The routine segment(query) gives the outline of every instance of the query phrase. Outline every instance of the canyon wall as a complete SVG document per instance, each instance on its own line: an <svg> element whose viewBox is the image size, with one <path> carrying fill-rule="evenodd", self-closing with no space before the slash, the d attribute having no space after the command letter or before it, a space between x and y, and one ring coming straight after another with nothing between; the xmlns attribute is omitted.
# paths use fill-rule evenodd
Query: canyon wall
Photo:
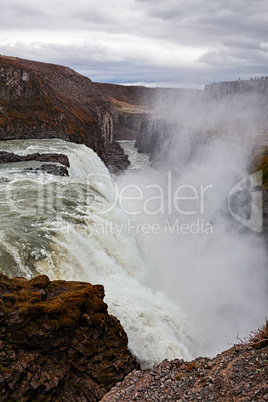
<svg viewBox="0 0 268 402"><path fill-rule="evenodd" d="M124 169L128 164L127 158L113 138L113 115L110 103L102 94L96 85L89 79L66 67L9 57L0 56L0 140L34 138L57 138L78 143L83 143L94 150L112 170Z"/></svg>
<svg viewBox="0 0 268 402"><path fill-rule="evenodd" d="M264 77L266 78L260 79L240 80L232 81L228 81L216 83L209 84L205 86L205 92L211 96L215 98L219 98L223 96L232 95L253 93L258 94L263 97L268 97L268 77Z"/></svg>
<svg viewBox="0 0 268 402"><path fill-rule="evenodd" d="M116 140L129 139L135 139L140 152L147 152L152 153L159 136L159 127L162 127L163 115L172 109L174 102L182 102L185 96L199 97L200 91L193 90L149 88L138 86L126 86L110 84L95 83L67 67L10 57L0 56L0 140L22 139L29 138L57 138L78 143L83 143L93 149L113 172L126 168L129 164L128 158Z"/></svg>

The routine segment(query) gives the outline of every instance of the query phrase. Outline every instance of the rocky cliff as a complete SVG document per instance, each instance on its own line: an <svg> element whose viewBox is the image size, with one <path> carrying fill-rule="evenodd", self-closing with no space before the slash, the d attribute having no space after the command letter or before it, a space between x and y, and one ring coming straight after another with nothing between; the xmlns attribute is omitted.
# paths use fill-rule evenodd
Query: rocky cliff
<svg viewBox="0 0 268 402"><path fill-rule="evenodd" d="M127 139L136 139L140 152L153 152L159 131L164 114L171 111L175 103L184 102L185 97L199 97L200 91L193 90L149 88L138 86L129 86L95 83L67 67L10 57L0 56L0 139L49 138L60 138L64 140L85 144L94 150L102 159L112 172L128 167L128 161L122 149L116 140Z"/></svg>
<svg viewBox="0 0 268 402"><path fill-rule="evenodd" d="M103 302L104 294L103 286L79 282L54 281L50 282L47 276L39 276L29 281L23 278L8 278L0 273L0 401L29 401L98 401L113 386L131 371L139 366L127 348L127 335L117 319L107 314L107 305Z"/></svg>
<svg viewBox="0 0 268 402"><path fill-rule="evenodd" d="M165 115L174 109L174 105L182 103L186 100L199 98L201 91L184 89L152 88L137 86L126 86L110 84L104 84L98 83L97 85L110 102L113 110L114 130L114 135L116 139L121 140L128 139L137 140L137 146L141 152L147 152L147 147L151 141L147 139L147 134L150 138L153 131L156 136L162 131L161 124L165 122Z"/></svg>
<svg viewBox="0 0 268 402"><path fill-rule="evenodd" d="M261 79L241 80L220 82L218 83L209 84L205 86L205 92L211 96L215 98L219 98L223 96L231 95L246 94L252 93L253 94L257 94L263 97L268 98L268 77Z"/></svg>
<svg viewBox="0 0 268 402"><path fill-rule="evenodd" d="M64 140L85 144L94 150L113 171L128 166L127 158L113 138L113 115L110 103L91 80L66 67L9 57L0 56L0 139L43 138L60 138Z"/></svg>

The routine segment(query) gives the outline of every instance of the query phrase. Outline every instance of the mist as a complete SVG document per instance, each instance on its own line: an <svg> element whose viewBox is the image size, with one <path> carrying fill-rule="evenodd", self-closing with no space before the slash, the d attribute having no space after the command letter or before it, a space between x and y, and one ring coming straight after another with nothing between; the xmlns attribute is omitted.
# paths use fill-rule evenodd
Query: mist
<svg viewBox="0 0 268 402"><path fill-rule="evenodd" d="M198 354L212 356L247 336L264 322L268 303L267 280L267 254L262 236L237 222L228 209L228 193L237 183L249 176L248 167L251 156L258 137L262 132L261 109L258 105L258 100L254 94L216 100L201 92L194 95L186 93L178 99L167 97L155 101L155 117L164 121L163 131L156 139L151 167L139 172L128 171L119 177L118 182L120 189L126 189L121 203L125 212L132 223L132 230L139 240L146 262L146 282L153 290L163 292L166 297L186 313L198 340ZM248 208L251 200L249 194L249 200L236 207L239 214L243 215L243 208Z"/></svg>

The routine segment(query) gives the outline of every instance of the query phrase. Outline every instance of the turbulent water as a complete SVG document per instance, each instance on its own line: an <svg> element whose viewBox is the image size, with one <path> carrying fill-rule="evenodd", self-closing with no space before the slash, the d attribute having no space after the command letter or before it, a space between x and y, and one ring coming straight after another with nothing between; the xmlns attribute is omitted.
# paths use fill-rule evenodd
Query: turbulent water
<svg viewBox="0 0 268 402"><path fill-rule="evenodd" d="M135 147L135 140L125 140L123 141L119 141L120 144L124 150L125 154L128 155L129 160L131 163L128 169L128 171L141 171L146 169L149 167L150 163L149 158L150 160L150 154L138 153L136 148Z"/></svg>
<svg viewBox="0 0 268 402"><path fill-rule="evenodd" d="M59 177L42 173L26 172L24 163L2 165L0 171L1 197L0 262L3 273L12 276L24 276L28 278L38 273L47 275L52 279L88 281L93 284L100 283L104 285L109 312L120 319L129 337L129 347L144 365L149 365L166 358L182 357L188 359L196 353L194 338L189 321L179 307L170 302L162 293L154 291L150 286L146 269L146 260L145 251L139 236L128 230L127 217L117 201L119 187L111 178L105 166L93 151L82 145L72 144L59 140L24 140L22 141L7 141L0 143L0 151L11 151L21 155L37 152L44 153L65 153L70 159L69 177Z"/></svg>
<svg viewBox="0 0 268 402"><path fill-rule="evenodd" d="M200 159L187 167L184 172L157 171L149 167L149 156L137 154L133 141L121 142L133 163L129 169L118 177L111 177L107 169L95 153L86 146L54 140L26 140L0 142L0 151L11 151L21 155L33 153L65 153L70 159L69 177L59 177L39 172L25 171L25 167L37 167L37 162L0 165L1 206L0 251L0 267L6 275L31 277L39 273L48 275L51 279L80 280L104 285L109 312L119 318L128 335L130 349L145 367L165 359L179 358L190 359L200 354L212 355L227 347L229 343L237 341L236 335L243 337L263 321L267 304L267 263L262 242L255 234L242 231L221 216L221 204L233 183L234 159L239 164L235 147L230 154L230 163L222 158L223 144L217 147L218 152L207 150L202 163Z"/></svg>

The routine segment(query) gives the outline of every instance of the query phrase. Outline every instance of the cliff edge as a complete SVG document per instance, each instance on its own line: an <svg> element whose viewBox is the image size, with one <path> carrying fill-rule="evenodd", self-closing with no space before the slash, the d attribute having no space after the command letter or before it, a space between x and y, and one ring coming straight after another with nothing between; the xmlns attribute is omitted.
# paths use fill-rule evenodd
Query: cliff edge
<svg viewBox="0 0 268 402"><path fill-rule="evenodd" d="M103 286L80 282L51 281L44 275L28 280L21 278L8 278L0 273L0 398L2 402L13 400L26 401L30 400L47 401L98 401L114 385L131 371L139 366L127 347L127 335L117 319L107 314L107 305L103 302L104 294Z"/></svg>

